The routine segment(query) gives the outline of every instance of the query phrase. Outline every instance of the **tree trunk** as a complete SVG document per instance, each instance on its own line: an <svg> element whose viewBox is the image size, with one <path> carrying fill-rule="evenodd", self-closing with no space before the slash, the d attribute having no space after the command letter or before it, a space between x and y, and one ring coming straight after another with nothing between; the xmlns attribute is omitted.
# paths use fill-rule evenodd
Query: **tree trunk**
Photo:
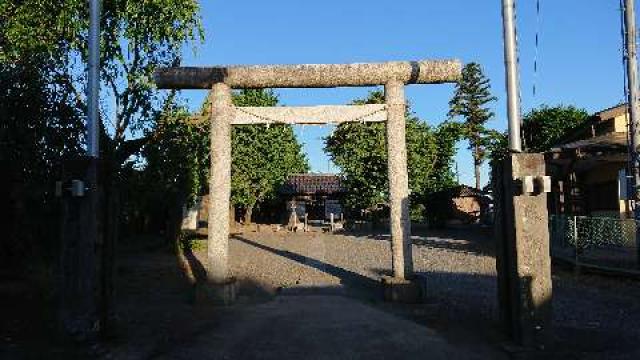
<svg viewBox="0 0 640 360"><path fill-rule="evenodd" d="M476 142L476 144L474 147L473 160L474 158L474 169L475 175L476 189L480 190L481 188L481 175L480 171L481 171L480 151L479 147Z"/></svg>
<svg viewBox="0 0 640 360"><path fill-rule="evenodd" d="M166 240L167 244L174 244L181 234L182 228L181 228L183 216L183 208L185 201L183 195L175 194L173 198L169 203L170 204L167 215L166 222Z"/></svg>
<svg viewBox="0 0 640 360"><path fill-rule="evenodd" d="M253 206L247 206L245 209L243 220L245 224L251 224L252 222L252 220Z"/></svg>

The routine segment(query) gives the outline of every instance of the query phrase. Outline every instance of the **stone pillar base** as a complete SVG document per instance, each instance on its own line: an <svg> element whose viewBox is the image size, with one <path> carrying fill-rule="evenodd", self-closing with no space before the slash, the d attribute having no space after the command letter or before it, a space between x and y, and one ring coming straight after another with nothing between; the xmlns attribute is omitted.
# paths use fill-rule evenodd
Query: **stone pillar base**
<svg viewBox="0 0 640 360"><path fill-rule="evenodd" d="M223 283L214 283L210 282L198 283L196 286L196 304L204 304L223 305L225 306L233 304L236 300L239 287L237 280L235 278L231 278Z"/></svg>
<svg viewBox="0 0 640 360"><path fill-rule="evenodd" d="M381 280L383 291L384 300L389 302L404 303L423 303L426 299L426 280L424 276L420 275L414 275L414 277L410 279L403 279L390 276L383 276Z"/></svg>

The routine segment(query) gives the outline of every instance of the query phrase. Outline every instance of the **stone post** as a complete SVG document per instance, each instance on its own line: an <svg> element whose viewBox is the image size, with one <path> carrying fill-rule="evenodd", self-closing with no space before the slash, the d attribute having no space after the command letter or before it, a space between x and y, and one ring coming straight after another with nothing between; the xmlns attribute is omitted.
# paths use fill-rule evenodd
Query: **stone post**
<svg viewBox="0 0 640 360"><path fill-rule="evenodd" d="M540 180L545 174L545 162L542 154L521 154L510 154L500 168L494 170L496 201L498 205L495 228L498 232L496 264L498 272L498 286L501 317L507 331L516 342L527 348L543 349L551 342L552 318L552 287L547 204L547 196L540 184ZM533 180L534 185L533 192L523 191L526 176Z"/></svg>
<svg viewBox="0 0 640 360"><path fill-rule="evenodd" d="M99 313L104 300L102 289L101 275L98 262L103 252L101 234L98 227L102 213L100 203L102 190L98 183L99 161L94 157L85 156L81 158L67 161L63 164L62 178L58 186L57 196L61 197L61 240L58 296L60 329L63 335L81 341L93 339L98 335L97 331L101 329L101 317ZM73 191L71 183L81 179L81 192Z"/></svg>
<svg viewBox="0 0 640 360"><path fill-rule="evenodd" d="M210 153L211 161L209 186L210 192L208 220L208 255L207 278L210 283L217 284L224 284L230 280L229 257L229 233L231 174L231 122L234 116L234 107L232 103L232 96L231 89L225 83L217 83L212 86L210 141Z"/></svg>
<svg viewBox="0 0 640 360"><path fill-rule="evenodd" d="M387 138L389 190L390 214L390 224L392 243L392 262L394 277L400 279L410 279L413 275L413 267L411 241L410 237L409 198L405 128L405 118L406 106L404 92L404 83L400 81L390 81L385 86L385 99L387 107L387 126L386 130Z"/></svg>
<svg viewBox="0 0 640 360"><path fill-rule="evenodd" d="M334 218L334 214L332 213L330 213L330 231L332 234L335 230Z"/></svg>

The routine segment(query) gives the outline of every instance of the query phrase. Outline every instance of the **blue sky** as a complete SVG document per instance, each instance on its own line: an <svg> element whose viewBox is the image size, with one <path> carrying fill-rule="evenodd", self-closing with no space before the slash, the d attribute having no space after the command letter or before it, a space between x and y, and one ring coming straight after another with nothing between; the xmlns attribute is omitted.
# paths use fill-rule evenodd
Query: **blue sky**
<svg viewBox="0 0 640 360"><path fill-rule="evenodd" d="M501 1L453 0L444 1L412 0L379 1L375 0L273 1L202 1L202 16L206 34L205 42L194 50L185 51L183 65L307 63L338 63L453 58L480 63L491 81L493 92L499 99L492 106L496 116L488 126L501 130L505 129L506 121L501 19ZM541 0L541 17L536 17L535 0L518 0L518 12L522 105L524 112L541 104L573 104L592 112L615 105L623 100L623 74L621 44L619 0ZM416 114L429 124L436 125L446 119L449 100L453 92L453 85L414 85L407 88L407 96ZM286 89L277 91L283 105L345 104L368 93L367 88L341 88L337 89ZM322 151L322 137L330 133L330 127L297 127L296 133L304 144L313 171L336 171ZM474 184L471 156L462 141L457 159L461 183ZM192 109L198 109L205 95L205 91L184 91L183 95ZM539 29L540 45L538 49L538 72L534 75L533 62L536 52L534 44L535 34ZM533 97L534 82L538 93ZM487 177L485 168L483 184Z"/></svg>

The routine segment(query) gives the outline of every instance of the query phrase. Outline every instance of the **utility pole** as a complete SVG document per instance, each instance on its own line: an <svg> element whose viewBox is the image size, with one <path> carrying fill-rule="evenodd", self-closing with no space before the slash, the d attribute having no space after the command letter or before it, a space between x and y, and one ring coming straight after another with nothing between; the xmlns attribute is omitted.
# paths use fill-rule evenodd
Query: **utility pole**
<svg viewBox="0 0 640 360"><path fill-rule="evenodd" d="M507 101L508 119L509 147L511 152L522 152L521 142L520 123L521 123L520 114L520 104L519 83L517 49L517 36L515 22L515 0L503 0L502 4L504 48L504 58L506 74Z"/></svg>
<svg viewBox="0 0 640 360"><path fill-rule="evenodd" d="M101 313L106 303L103 299L104 278L98 272L98 261L102 252L98 245L100 217L102 213L100 205L100 191L98 179L99 168L99 63L100 47L99 42L100 0L88 0L90 20L88 37L87 98L87 118L86 131L87 147L85 156L64 162L61 179L56 183L56 195L61 198L62 239L60 267L61 281L59 288L60 320L61 329L64 334L78 340L94 339L103 328L104 322Z"/></svg>
<svg viewBox="0 0 640 360"><path fill-rule="evenodd" d="M99 159L99 95L100 81L99 77L100 65L100 43L99 39L100 33L100 0L90 0L90 24L88 42L89 40L88 69L88 111L87 134L87 151L89 156L95 159Z"/></svg>
<svg viewBox="0 0 640 360"><path fill-rule="evenodd" d="M494 171L496 184L494 186L497 210L494 224L497 234L496 266L498 271L498 296L501 318L504 328L513 341L531 351L542 350L551 342L552 308L551 258L550 260L547 202L546 192L550 192L551 180L545 173L545 162L543 154L522 153L520 126L521 122L518 71L515 0L502 0L503 29L509 139L509 154Z"/></svg>
<svg viewBox="0 0 640 360"><path fill-rule="evenodd" d="M639 99L637 61L636 27L635 12L635 0L625 0L624 5L625 38L626 58L628 85L628 107L630 114L629 135L631 151L632 186L630 192L630 199L634 200L634 217L636 221L640 220L640 168L638 150L640 144L639 121L638 117L640 116ZM640 235L640 231L637 231L636 238ZM638 257L640 258L640 252Z"/></svg>

